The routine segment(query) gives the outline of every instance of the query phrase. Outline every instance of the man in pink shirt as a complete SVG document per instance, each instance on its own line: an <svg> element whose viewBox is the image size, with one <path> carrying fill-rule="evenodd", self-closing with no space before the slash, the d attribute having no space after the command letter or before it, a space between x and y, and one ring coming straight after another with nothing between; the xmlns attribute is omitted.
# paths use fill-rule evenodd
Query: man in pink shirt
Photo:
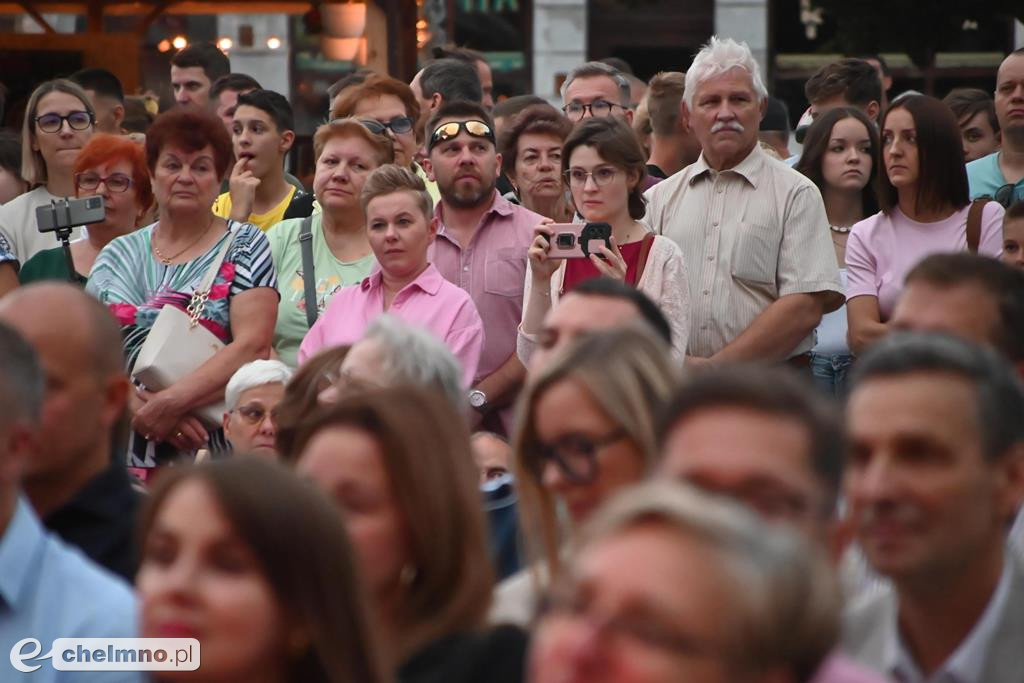
<svg viewBox="0 0 1024 683"><path fill-rule="evenodd" d="M433 246L431 259L443 277L470 293L487 331L487 337L469 398L478 418L489 430L507 433L511 426L511 406L525 376L525 370L516 355L517 330L522 317L523 293L527 264L527 250L533 238L533 229L544 217L506 201L495 189L501 157L496 153L492 119L479 104L459 101L444 104L428 123L427 158L423 165L429 177L437 182L442 199L434 211L438 237Z"/></svg>
<svg viewBox="0 0 1024 683"><path fill-rule="evenodd" d="M371 322L387 311L408 324L429 330L447 345L460 362L466 387L471 386L476 375L484 343L483 323L469 294L446 280L428 260L427 252L436 235L435 223L430 219L431 201L422 180L410 170L393 165L378 168L365 182L362 198L370 244L380 267L358 286L345 288L337 294L303 340L298 355L300 364L322 348L353 343L361 339Z"/></svg>

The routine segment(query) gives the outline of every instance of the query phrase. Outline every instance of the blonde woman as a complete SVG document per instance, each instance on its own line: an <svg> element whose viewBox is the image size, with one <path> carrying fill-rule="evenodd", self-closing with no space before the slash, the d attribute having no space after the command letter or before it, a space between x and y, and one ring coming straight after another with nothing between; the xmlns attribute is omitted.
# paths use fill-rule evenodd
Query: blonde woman
<svg viewBox="0 0 1024 683"><path fill-rule="evenodd" d="M533 566L499 585L491 617L494 622L529 623L539 589L560 573L561 547L598 507L618 491L645 478L654 467L656 455L655 419L679 379L668 345L643 328L629 327L585 336L559 354L527 385L518 405L518 429L514 441L516 476L522 527L526 534L528 558ZM559 508L565 509L566 525L560 525Z"/></svg>

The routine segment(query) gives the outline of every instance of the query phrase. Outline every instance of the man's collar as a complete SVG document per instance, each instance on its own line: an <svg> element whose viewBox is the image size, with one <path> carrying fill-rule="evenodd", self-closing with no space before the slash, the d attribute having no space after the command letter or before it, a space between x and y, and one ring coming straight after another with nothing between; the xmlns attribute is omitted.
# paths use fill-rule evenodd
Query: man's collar
<svg viewBox="0 0 1024 683"><path fill-rule="evenodd" d="M514 206L506 199L494 188L492 200L490 205L481 215L481 223L483 223L485 218L492 213L505 217L511 216L515 211ZM446 230L443 211L444 203L443 199L435 205L434 216L439 220L439 234L443 234Z"/></svg>
<svg viewBox="0 0 1024 683"><path fill-rule="evenodd" d="M16 609L20 599L25 582L31 572L35 570L36 557L45 538L45 531L26 500L20 495L15 504L14 512L0 540L0 598L9 608Z"/></svg>
<svg viewBox="0 0 1024 683"><path fill-rule="evenodd" d="M758 176L765 162L765 155L759 144L755 144L750 153L737 165L723 171L716 171L709 166L703 152L695 163L693 172L689 179L689 184L693 185L697 179L709 174L724 173L736 173L745 179L756 189L758 185Z"/></svg>

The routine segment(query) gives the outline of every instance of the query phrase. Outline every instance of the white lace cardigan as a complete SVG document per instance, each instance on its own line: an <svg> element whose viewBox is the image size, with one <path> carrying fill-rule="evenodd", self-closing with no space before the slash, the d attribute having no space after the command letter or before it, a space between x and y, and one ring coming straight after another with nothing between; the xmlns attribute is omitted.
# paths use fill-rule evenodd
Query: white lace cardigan
<svg viewBox="0 0 1024 683"><path fill-rule="evenodd" d="M686 266L681 250L672 239L656 234L637 288L647 295L658 305L668 321L672 332L673 355L681 364L685 356L690 328L690 299ZM525 333L520 323L517 341L517 355L526 366L539 341L538 335ZM555 306L559 298L565 274L564 261L551 278L551 306ZM524 306L528 306L532 287L532 275L528 266L524 289Z"/></svg>

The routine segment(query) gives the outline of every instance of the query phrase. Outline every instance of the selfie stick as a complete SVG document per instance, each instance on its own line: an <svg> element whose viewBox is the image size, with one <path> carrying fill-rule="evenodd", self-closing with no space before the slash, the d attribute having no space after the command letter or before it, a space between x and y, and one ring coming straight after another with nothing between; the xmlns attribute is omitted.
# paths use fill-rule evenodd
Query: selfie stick
<svg viewBox="0 0 1024 683"><path fill-rule="evenodd" d="M58 227L55 231L57 237L61 243L65 257L68 271L68 281L73 284L77 284L75 276L76 274L70 244L70 237L73 229L69 224L65 227ZM53 218L53 224L59 226L70 223L70 211L67 199L61 200L51 200L50 207ZM58 209L63 209L64 220L61 219Z"/></svg>

